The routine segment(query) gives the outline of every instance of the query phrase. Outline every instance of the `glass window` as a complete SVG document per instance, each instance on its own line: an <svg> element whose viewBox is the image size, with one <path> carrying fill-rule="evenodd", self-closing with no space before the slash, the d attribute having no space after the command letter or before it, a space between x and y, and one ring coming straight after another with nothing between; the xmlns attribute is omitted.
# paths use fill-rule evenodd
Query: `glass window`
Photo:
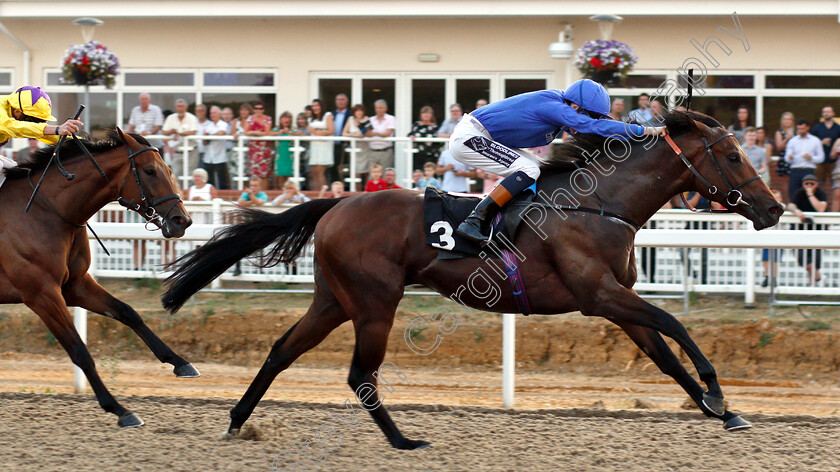
<svg viewBox="0 0 840 472"><path fill-rule="evenodd" d="M204 93L202 97L203 103L209 107L215 105L221 108L229 107L234 111L234 116L238 116L240 106L245 103L252 104L257 101L263 102L265 109L264 113L272 118L272 123L276 123L278 114L285 110L277 110L276 105L276 95L272 94L240 93ZM301 110L289 110L295 115Z"/></svg>
<svg viewBox="0 0 840 472"><path fill-rule="evenodd" d="M456 79L456 102L460 104L464 112L468 112L474 109L477 100L482 99L489 100L490 94L490 79Z"/></svg>
<svg viewBox="0 0 840 472"><path fill-rule="evenodd" d="M438 124L442 123L446 114L445 93L445 79L412 79L412 122L419 120L420 114L420 109L425 106L432 106L435 118Z"/></svg>
<svg viewBox="0 0 840 472"><path fill-rule="evenodd" d="M766 97L764 100L764 111L763 116L765 125L769 136L779 129L781 116L784 112L792 112L797 119L802 118L808 119L812 125L821 120L821 111L824 106L829 105L835 106L835 110L840 109L840 100L836 97Z"/></svg>
<svg viewBox="0 0 840 472"><path fill-rule="evenodd" d="M692 110L706 114L716 119L725 126L729 126L736 118L738 107L745 106L750 110L751 118L751 124L755 126L755 113L756 97L718 97L696 96L692 97Z"/></svg>
<svg viewBox="0 0 840 472"><path fill-rule="evenodd" d="M188 106L193 107L196 102L196 97L194 93L179 93L181 92L169 93L157 92L151 94L151 103L160 107L164 113L165 117L169 113L174 112L175 108L175 101L179 99L183 99L187 102ZM128 122L131 112L134 107L139 105L137 94L130 93L124 95L123 118L124 123Z"/></svg>
<svg viewBox="0 0 840 472"><path fill-rule="evenodd" d="M0 72L0 87L7 87L11 88L12 84L12 82L11 78L12 74L9 72Z"/></svg>
<svg viewBox="0 0 840 472"><path fill-rule="evenodd" d="M90 93L90 103L86 104L90 116L89 123L92 137L96 139L105 139L107 129L113 129L116 125L117 93ZM52 105L52 114L61 121L71 118L76 112L84 97L84 93L72 93L58 92L50 94Z"/></svg>
<svg viewBox="0 0 840 472"><path fill-rule="evenodd" d="M375 114L374 109L374 102L380 99L384 99L388 105L388 113L393 115L396 108L394 103L395 99L395 79L362 79L362 85L363 103L368 112L368 116L372 116Z"/></svg>
<svg viewBox="0 0 840 472"><path fill-rule="evenodd" d="M505 98L528 92L546 89L546 79L505 79Z"/></svg>
<svg viewBox="0 0 840 472"><path fill-rule="evenodd" d="M274 86L274 73L255 73L233 72L217 72L209 73L204 73L204 86Z"/></svg>
<svg viewBox="0 0 840 472"><path fill-rule="evenodd" d="M189 72L125 72L124 77L126 86L193 86L195 81L194 78L195 73Z"/></svg>
<svg viewBox="0 0 840 472"><path fill-rule="evenodd" d="M667 80L667 76L664 74L632 74L627 76L624 82L624 87L629 88L646 88L655 90Z"/></svg>
<svg viewBox="0 0 840 472"><path fill-rule="evenodd" d="M706 89L717 88L754 88L754 76L750 75L707 75L699 85L699 87ZM681 87L686 87L688 83L684 75L678 76L678 81Z"/></svg>
<svg viewBox="0 0 840 472"><path fill-rule="evenodd" d="M319 79L319 93L317 98L320 98L328 109L329 110L335 110L335 100L336 96L342 93L347 96L350 102L350 107L354 106L353 98L351 93L352 87L352 79Z"/></svg>
<svg viewBox="0 0 840 472"><path fill-rule="evenodd" d="M766 78L766 88L799 89L819 88L834 89L840 89L840 76L818 76L796 75L784 76L786 75L768 75Z"/></svg>
<svg viewBox="0 0 840 472"><path fill-rule="evenodd" d="M66 85L61 83L61 79L63 76L61 72L47 72L47 86Z"/></svg>

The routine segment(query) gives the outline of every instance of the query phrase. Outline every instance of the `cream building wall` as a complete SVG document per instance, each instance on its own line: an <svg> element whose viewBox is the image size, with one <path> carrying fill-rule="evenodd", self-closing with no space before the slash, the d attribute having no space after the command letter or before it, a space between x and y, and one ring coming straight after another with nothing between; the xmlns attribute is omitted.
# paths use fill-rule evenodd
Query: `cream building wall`
<svg viewBox="0 0 840 472"><path fill-rule="evenodd" d="M595 23L579 18L547 18L299 19L110 19L96 30L96 38L118 54L123 68L278 68L277 99L293 107L302 106L317 92L310 89L309 74L316 71L345 72L371 71L388 72L547 72L555 75L555 85L562 88L568 81L566 61L549 58L547 46L556 39L562 20L573 24L575 46L599 36ZM700 57L688 41L694 38L702 42L707 36L718 35L733 51L731 56L717 52L721 70L819 70L840 72L840 25L835 17L740 17L750 48L747 53L737 40L716 30L721 26L735 30L731 17L693 17L628 17L616 27L613 37L632 46L640 58L636 70L674 70L690 57ZM31 49L31 83L42 84L45 70L58 67L66 45L81 42L78 28L65 19L29 20L5 20L7 28ZM0 59L3 65L14 68L16 84L23 76L21 53L8 39L0 37ZM416 59L419 53L439 53L440 62L423 64Z"/></svg>

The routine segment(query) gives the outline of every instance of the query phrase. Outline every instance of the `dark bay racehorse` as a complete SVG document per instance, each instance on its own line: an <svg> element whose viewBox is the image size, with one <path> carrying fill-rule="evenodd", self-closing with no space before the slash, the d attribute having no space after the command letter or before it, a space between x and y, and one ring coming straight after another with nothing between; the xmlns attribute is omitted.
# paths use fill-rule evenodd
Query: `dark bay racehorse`
<svg viewBox="0 0 840 472"><path fill-rule="evenodd" d="M722 419L727 430L747 428L751 425L726 409L715 370L675 317L643 300L632 289L637 277L633 247L636 227L644 223L673 196L693 189L749 218L758 230L775 224L784 210L755 172L738 143L716 120L702 114L673 112L665 120L674 144L683 150L685 161L665 142L635 143L631 146L601 138L581 135L573 145L561 145L560 154L579 160L578 165L603 169L603 173L590 172L598 191L587 193L586 181L572 182L582 174L569 172L570 164L553 158L544 165L538 194L550 196L543 204L528 207L526 217L539 224L521 226L514 244L525 257L520 266L533 313L552 314L578 310L586 316L602 316L621 327L661 370L679 383L707 416ZM375 394L359 398L359 388L376 383L396 309L407 284L422 284L473 308L496 312L518 311L511 291L482 259L437 260L436 251L425 243L422 196L413 191L397 190L336 199L316 200L275 215L257 211L244 211L245 223L227 228L209 243L176 261L179 266L162 301L172 311L238 260L274 243L263 264L294 261L314 232L316 267L314 301L306 314L273 345L270 354L246 393L231 411L230 434L236 434L278 374L319 343L339 325L349 320L355 325L356 343L348 381L362 406L369 411L393 447L404 449L424 447L428 442L404 438ZM584 194L571 192L583 207L600 208L619 217L611 217L580 211L556 211L556 205L569 205L562 192L581 186ZM707 392L684 368L661 336L673 338L691 359ZM496 277L501 296L489 306L487 273ZM617 146L608 156L588 160L604 146ZM480 269L485 273L483 282L475 278Z"/></svg>
<svg viewBox="0 0 840 472"><path fill-rule="evenodd" d="M191 221L170 179L171 173L157 151L144 138L117 130L109 133L110 140L93 143L84 141L97 165L86 158L78 144L70 141L64 143L59 154L67 169L46 166L55 147L40 149L17 168L8 170L8 178L0 191L0 303L24 303L39 316L76 365L83 370L102 408L118 416L118 424L123 427L140 426L143 422L114 399L100 379L91 356L76 330L67 307L78 306L124 323L136 332L160 361L172 364L178 377L195 377L200 374L191 364L176 354L155 335L132 308L109 294L87 273L91 258L86 222L107 203L117 200L129 209L137 211L149 221L161 228L165 237L181 237ZM27 214L24 210L33 189L31 184L45 174L45 178ZM62 175L67 171L76 176L71 181Z"/></svg>

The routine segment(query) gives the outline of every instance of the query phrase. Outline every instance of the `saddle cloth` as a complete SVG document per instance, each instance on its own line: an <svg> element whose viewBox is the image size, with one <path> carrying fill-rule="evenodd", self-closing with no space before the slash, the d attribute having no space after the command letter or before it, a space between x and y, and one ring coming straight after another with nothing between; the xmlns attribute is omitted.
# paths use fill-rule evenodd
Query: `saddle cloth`
<svg viewBox="0 0 840 472"><path fill-rule="evenodd" d="M480 245L457 235L455 231L459 224L464 221L479 202L480 198L456 196L428 187L424 196L424 223L426 235L426 243L438 249L438 259L449 259L467 257L476 257L483 251ZM522 207L514 203L527 203L533 199L533 192L521 192L507 207L508 211L501 212L501 218L497 217L493 219L492 240L497 241L502 234L509 242L498 242L499 246L506 247L513 241L518 227L521 222L520 212ZM493 254L495 250L487 252Z"/></svg>

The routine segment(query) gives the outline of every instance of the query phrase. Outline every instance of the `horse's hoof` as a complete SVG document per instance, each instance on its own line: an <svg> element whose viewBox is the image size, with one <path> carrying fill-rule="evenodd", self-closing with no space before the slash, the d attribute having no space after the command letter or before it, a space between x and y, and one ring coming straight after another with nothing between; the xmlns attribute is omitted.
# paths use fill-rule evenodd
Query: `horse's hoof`
<svg viewBox="0 0 840 472"><path fill-rule="evenodd" d="M237 429L231 429L225 432L220 435L220 439L225 440L231 440L237 438L239 434L240 430L241 429L235 428Z"/></svg>
<svg viewBox="0 0 840 472"><path fill-rule="evenodd" d="M175 367L173 371L177 377L182 378L193 378L200 377L200 373L192 364L188 363L183 365Z"/></svg>
<svg viewBox="0 0 840 472"><path fill-rule="evenodd" d="M123 428L129 428L140 427L145 423L137 416L133 413L129 412L121 416L118 421L118 425Z"/></svg>
<svg viewBox="0 0 840 472"><path fill-rule="evenodd" d="M741 417L739 416L735 416L724 423L724 429L727 431L734 431L750 429L752 425Z"/></svg>
<svg viewBox="0 0 840 472"><path fill-rule="evenodd" d="M404 450L408 450L423 449L428 448L432 446L432 444L426 441L418 440L404 440L394 446L397 449Z"/></svg>
<svg viewBox="0 0 840 472"><path fill-rule="evenodd" d="M709 395L707 393L703 393L702 400L703 405L714 414L718 416L723 416L725 413L725 404L723 398Z"/></svg>

